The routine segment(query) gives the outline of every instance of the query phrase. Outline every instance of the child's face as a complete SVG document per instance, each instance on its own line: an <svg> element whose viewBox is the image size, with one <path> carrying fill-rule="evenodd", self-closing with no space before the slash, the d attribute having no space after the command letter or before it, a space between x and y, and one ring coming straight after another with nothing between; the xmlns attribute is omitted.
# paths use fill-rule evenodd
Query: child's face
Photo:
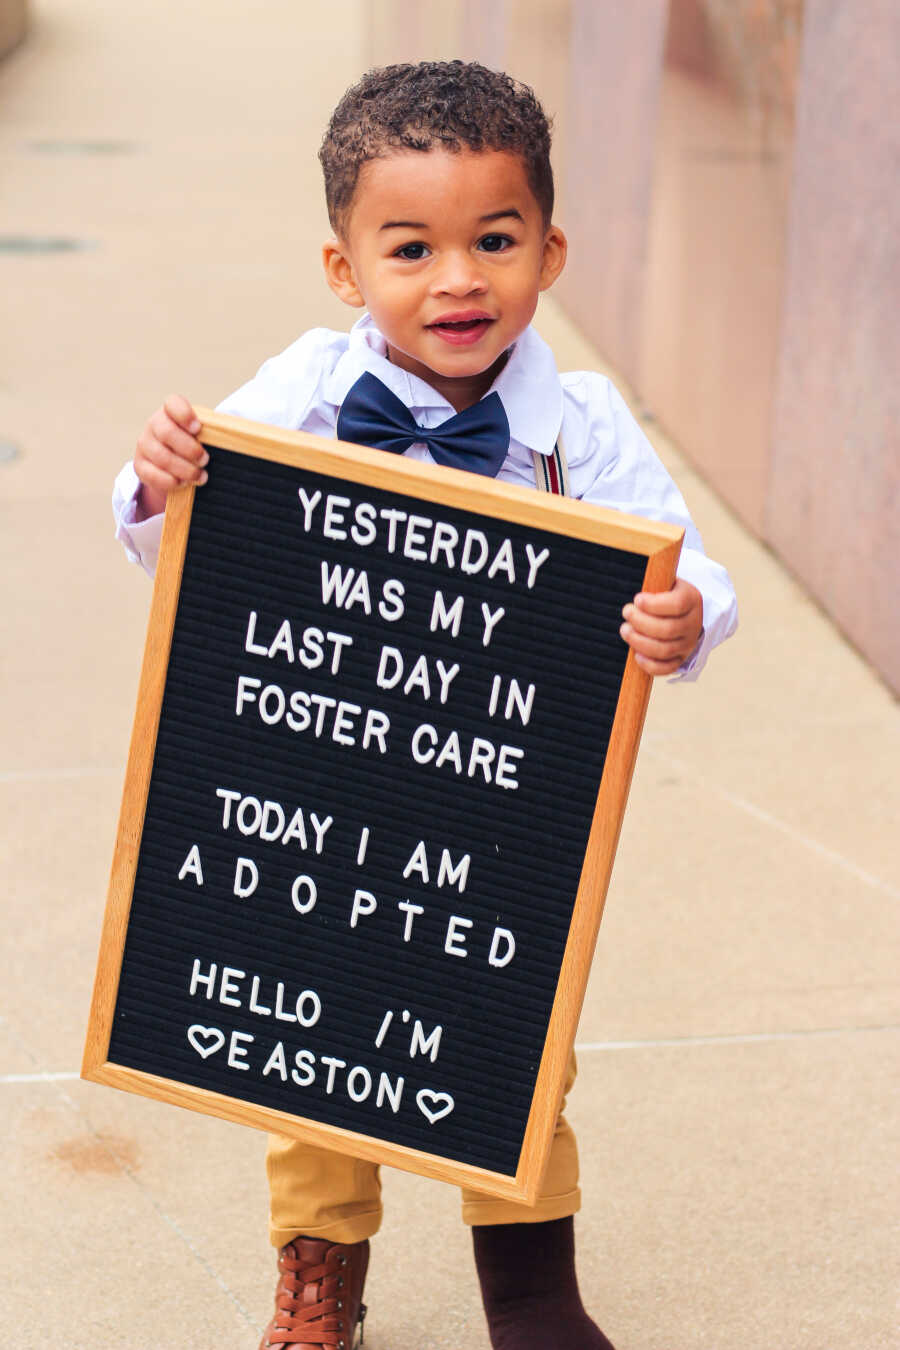
<svg viewBox="0 0 900 1350"><path fill-rule="evenodd" d="M401 151L365 164L361 173L343 237L325 244L324 259L329 284L349 305L366 306L386 339L390 361L429 382L456 407L466 406L484 394L501 368L505 353L531 321L540 291L551 285L565 264L566 242L561 229L545 226L520 157L503 151Z"/></svg>

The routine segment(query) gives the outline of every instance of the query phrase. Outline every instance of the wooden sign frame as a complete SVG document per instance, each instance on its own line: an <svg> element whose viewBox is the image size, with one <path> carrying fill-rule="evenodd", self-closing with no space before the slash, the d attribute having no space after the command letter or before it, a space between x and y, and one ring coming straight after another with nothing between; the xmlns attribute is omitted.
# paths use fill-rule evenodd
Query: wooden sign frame
<svg viewBox="0 0 900 1350"><path fill-rule="evenodd" d="M516 1175L509 1176L117 1064L108 1057L171 645L195 495L190 486L169 495L142 670L81 1077L265 1130L278 1132L379 1163L385 1163L512 1200L534 1203L549 1152L569 1054L573 1045L652 681L628 654L544 1048ZM345 482L386 490L422 501L597 543L647 558L643 589L664 590L672 585L683 532L675 527L446 468L299 433L272 428L200 409L200 439L209 445L265 460L296 466Z"/></svg>

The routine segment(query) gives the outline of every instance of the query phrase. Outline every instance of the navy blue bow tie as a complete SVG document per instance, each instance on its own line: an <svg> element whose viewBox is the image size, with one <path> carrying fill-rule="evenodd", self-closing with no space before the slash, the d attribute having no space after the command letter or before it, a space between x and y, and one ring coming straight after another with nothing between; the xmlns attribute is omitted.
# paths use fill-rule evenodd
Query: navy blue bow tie
<svg viewBox="0 0 900 1350"><path fill-rule="evenodd" d="M507 455L510 437L508 419L498 394L494 392L464 411L451 417L432 430L420 427L402 401L371 373L366 372L351 387L339 412L337 427L338 439L402 454L412 443L424 443L437 463L495 477Z"/></svg>

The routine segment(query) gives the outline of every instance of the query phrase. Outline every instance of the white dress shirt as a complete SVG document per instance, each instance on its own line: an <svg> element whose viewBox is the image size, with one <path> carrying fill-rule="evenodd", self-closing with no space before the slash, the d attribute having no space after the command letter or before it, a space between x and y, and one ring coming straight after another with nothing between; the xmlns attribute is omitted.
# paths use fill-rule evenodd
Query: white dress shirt
<svg viewBox="0 0 900 1350"><path fill-rule="evenodd" d="M707 557L682 497L616 389L605 376L590 372L558 373L551 350L531 327L516 341L508 360L492 387L500 395L510 426L510 449L497 477L503 481L536 488L533 450L549 456L561 435L568 465L571 495L589 502L683 527L686 533L676 574L698 588L703 598L703 633L695 650L676 677L696 679L712 648L731 634L737 625L736 597L726 570ZM370 371L401 399L421 426L432 429L456 413L451 404L424 381L388 361L385 340L367 314L348 333L313 328L276 357L266 361L255 376L219 405L220 412L326 437L334 437L339 408L359 376ZM161 537L162 515L136 520L140 484L131 463L117 477L112 498L117 534L129 556L153 575ZM418 442L405 452L411 457L432 463L428 447Z"/></svg>

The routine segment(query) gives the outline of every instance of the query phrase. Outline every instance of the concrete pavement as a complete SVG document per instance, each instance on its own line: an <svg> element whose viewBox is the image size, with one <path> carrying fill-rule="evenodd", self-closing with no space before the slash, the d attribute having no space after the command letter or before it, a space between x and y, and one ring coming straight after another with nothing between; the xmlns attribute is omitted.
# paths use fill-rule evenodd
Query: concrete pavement
<svg viewBox="0 0 900 1350"><path fill-rule="evenodd" d="M0 252L5 315L0 440L18 449L0 460L0 551L4 620L0 786L6 910L0 1038L0 1095L4 1158L0 1343L167 1349L192 1345L250 1350L269 1315L274 1267L267 1237L262 1135L77 1080L151 587L112 541L108 489L147 415L170 389L212 404L306 327L349 320L320 277L317 247L326 230L315 151L331 105L363 67L364 4L296 4L111 6L100 0L47 0L35 8L31 40L0 67L3 238L59 241L57 252ZM647 428L685 492L710 552L728 565L741 598L741 629L694 687L656 686L579 1035L580 1077L569 1111L581 1141L585 1206L577 1221L584 1300L620 1350L897 1349L897 1134L900 743L896 705L878 679L764 548L739 527L652 423ZM451 1188L397 1172L386 1177L388 1220L373 1249L366 1342L378 1350L487 1350L468 1241ZM600 363L550 301L539 319L563 369Z"/></svg>

